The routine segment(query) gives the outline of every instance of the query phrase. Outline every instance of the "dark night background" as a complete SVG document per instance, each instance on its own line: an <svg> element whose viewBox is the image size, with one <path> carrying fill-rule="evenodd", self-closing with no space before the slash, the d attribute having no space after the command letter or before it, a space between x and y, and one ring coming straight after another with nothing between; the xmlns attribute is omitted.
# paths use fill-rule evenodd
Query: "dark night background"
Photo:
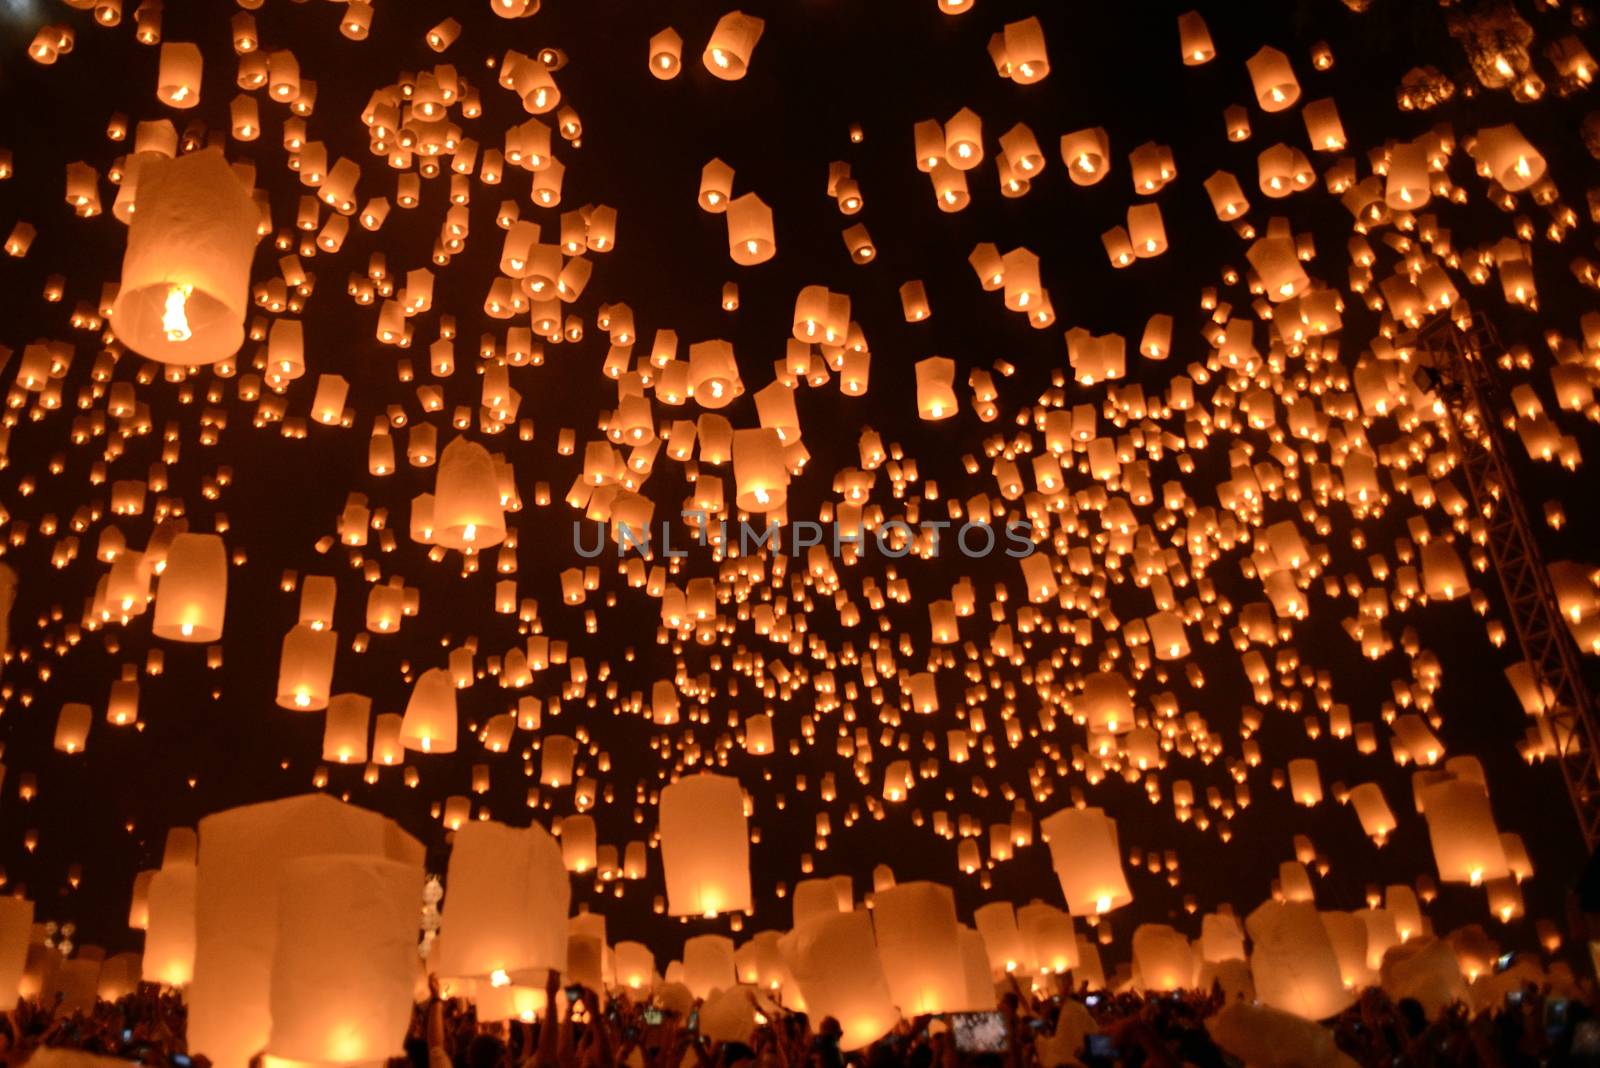
<svg viewBox="0 0 1600 1068"><path fill-rule="evenodd" d="M1206 350L1198 291L1244 263L1245 242L1215 218L1200 182L1220 167L1239 176L1258 226L1277 213L1317 237L1311 275L1343 289L1350 214L1320 186L1280 202L1255 191L1255 155L1278 140L1306 144L1299 108L1267 116L1254 106L1243 60L1267 42L1291 56L1306 101L1333 95L1364 177L1367 150L1450 121L1458 135L1512 120L1543 151L1565 200L1585 218L1563 246L1535 243L1541 312L1505 307L1495 283L1462 291L1538 359L1532 380L1552 412L1544 329L1573 333L1592 301L1566 269L1594 240L1582 196L1596 172L1577 135L1586 95L1520 107L1504 93L1478 93L1440 7L1422 0L1379 0L1361 16L1335 1L1201 3L1219 58L1196 69L1179 64L1174 17L1192 3L983 0L959 18L939 14L932 0L744 0L768 24L744 81L722 84L701 67L698 52L723 8L685 0L551 0L530 20L500 21L481 1L379 0L370 40L339 36L340 4L270 0L255 15L265 48L291 47L319 91L310 134L362 166L360 198L393 194L394 174L367 151L359 114L373 88L444 61L481 89L484 117L457 121L486 148L525 115L482 60L556 45L571 59L554 77L584 123L581 148L555 143L566 170L562 210L599 202L619 208L617 250L595 257L581 344L546 347L546 364L512 371L536 440L479 439L517 464L520 595L538 599L545 630L595 667L608 658L625 694L672 673L672 655L654 640L658 605L608 574L618 607L563 607L555 574L577 564L564 495L615 385L598 373L607 342L593 322L598 302L629 302L645 345L658 328L735 342L748 394L725 413L746 426L788 335L794 296L807 283L848 291L874 355L870 393L852 400L830 385L797 396L812 465L791 491L791 517L813 515L866 423L900 444L949 498L977 492L958 460L1034 400L1066 360L1061 331L1076 326L1137 340L1150 313L1174 315L1176 356L1158 364L1130 354L1128 374L1152 396ZM455 560L435 565L404 534L411 496L432 488L434 471L406 467L386 480L366 475L367 430L386 404L419 405L372 334L377 311L350 302L344 280L380 248L393 275L424 265L445 209L442 177L376 234L353 225L341 253L306 260L318 283L305 313L308 373L288 390L290 414L305 415L318 372L351 380L352 429L311 426L304 442L250 426L253 409L224 381L229 425L214 449L194 440L201 408L158 380L140 389L157 431L131 440L109 477L144 478L168 419L182 427L182 455L169 477L199 531L221 510L249 563L231 570L223 669L207 671L202 648L166 644L166 673L141 679L141 732L104 723L105 692L123 663L144 663L150 618L86 635L43 684L16 658L6 668L0 863L46 919L77 922L80 941L136 949L125 919L133 872L158 865L165 831L232 805L310 790L324 719L272 704L279 644L299 601L278 589L284 570L339 576L337 691L369 693L375 713L402 710L410 689L400 664L433 668L469 634L496 655L518 641L513 618L491 613L492 566L463 581ZM82 159L103 169L126 148L105 140L107 119L173 117L153 96L158 50L133 41L132 5L114 31L56 3L0 0L0 144L14 152L16 176L0 184L0 230L27 218L40 233L27 259L0 259L0 342L16 350L39 337L72 338L78 347L60 411L13 428L0 501L35 533L4 557L22 576L11 643L30 647L79 617L100 573L89 531L71 568L53 571L37 519L109 494L85 481L100 446L69 447L66 430L98 345L66 318L118 274L125 230L108 212L116 190L102 180L103 216L78 221L62 199L63 164ZM1112 916L1120 960L1134 924L1158 920L1198 933L1181 901L1254 907L1303 832L1333 864L1316 886L1322 908L1361 908L1365 889L1434 871L1424 823L1412 806L1409 770L1341 741L1307 739L1300 716L1267 712L1250 805L1231 820L1232 842L1172 819L1170 781L1231 789L1225 766L1172 757L1160 805L1115 776L1085 792L1118 819L1123 846L1179 852L1181 885L1130 867L1135 905ZM991 703L999 767L952 767L887 815L843 827L843 806L864 796L820 720L818 745L788 756L803 701L775 709L779 755L757 759L736 748L728 766L757 794L756 911L745 930L789 923L771 888L800 879L798 854L814 852L817 874L852 873L862 894L875 864L956 885L963 917L989 897L1061 901L1044 846L996 867L990 892L956 870L955 845L911 824L912 809L1006 818L1002 781L1024 793L1037 743L1008 748ZM1536 917L1560 918L1584 853L1556 767L1525 765L1514 748L1527 726L1478 618L1463 600L1390 616L1391 635L1410 624L1444 663L1442 740L1484 762L1500 827L1523 834L1536 866L1525 920L1490 924L1479 891L1447 886L1430 912L1439 931L1477 921L1511 944L1530 945ZM330 768L332 790L393 816L430 845L434 871L449 855L429 805L468 790L472 763L491 764L493 816L525 823L522 731L511 754L483 754L464 728L516 703L490 679L461 694L462 744L456 755L415 758L423 784L407 790L395 768L367 787L358 767ZM528 207L528 174L510 167L501 187L474 184L468 249L436 274L434 311L414 321L419 384L441 310L458 318L457 373L442 384L450 406L477 403L476 337L505 329L480 311L500 250L493 212L509 196L552 233L557 213ZM983 116L986 147L1019 120L1034 129L1048 164L1025 198L1001 199L990 161L968 175L972 206L943 215L912 158L911 125L967 106ZM388 509L400 548L371 556L421 590L421 614L353 656L367 588L340 548L317 554L351 490ZM1338 626L1354 602L1329 602L1317 582L1293 643L1360 721L1376 722L1391 679L1410 677L1400 650L1372 666ZM632 822L634 783L660 784L649 722L613 712L603 694L593 710L568 701L547 731L586 729L610 757L617 801L595 811L604 843L647 837L655 817ZM1133 201L1126 153L1148 139L1172 146L1179 179L1158 195L1171 250L1122 272L1109 269L1099 239ZM997 423L917 421L911 364L935 353L956 359L959 396L969 369L1010 360ZM776 216L777 258L752 269L728 261L724 220L694 205L701 166L715 155L736 168L735 192L757 191ZM168 0L163 38L199 42L207 57L201 107L177 117L225 132L235 66L225 3ZM1325 783L1379 781L1401 826L1384 849L1373 847L1350 809L1329 801L1308 812L1268 785L1270 770L1314 754ZM978 287L965 258L978 241L1037 252L1058 323L1035 332ZM1252 702L1230 644L1204 645L1190 632L1207 687L1141 683L1141 698L1170 687L1238 752L1239 707ZM1017 581L1012 561L902 563L918 597L887 612L924 650L928 602L970 568L981 600L962 637L979 641L991 584ZM656 852L650 878L615 900L576 880L575 897L607 912L611 938L644 937L664 963L705 920L679 927L649 913L661 879ZM1547 559L1593 559L1592 476L1547 467L1522 476L1530 499L1563 498L1570 524L1544 535ZM1045 24L1052 71L1039 85L999 79L983 45L1004 23L1033 14ZM263 137L227 151L255 161L282 230L301 191L279 144L285 109L262 98ZM1499 240L1513 217L1489 206L1459 146L1450 173L1473 194L1464 209L1433 202L1459 250ZM1093 125L1111 133L1112 174L1091 189L1070 184L1056 146L1060 134ZM1402 73L1431 62L1456 80L1457 98L1428 113L1400 113L1393 94ZM57 708L73 699L97 710L86 754L69 757L50 748ZM663 83L646 73L646 40L667 24L684 36L684 73ZM813 851L814 789L798 794L793 776L838 778L831 847ZM40 20L75 25L78 47L48 68L23 54ZM862 214L845 219L823 193L830 160L848 160L866 199ZM1216 435L1185 484L1203 507L1226 472L1227 435ZM1345 507L1334 504L1331 572L1366 572ZM1377 320L1348 295L1340 353L1352 365ZM1382 520L1362 523L1374 551L1391 551L1413 506L1399 497ZM661 458L649 486L659 515L686 494L681 467ZM945 672L938 716L908 724L913 736L954 726L961 680ZM933 320L905 324L896 289L911 277L926 281ZM761 711L747 683L695 731L706 748L724 731L726 710ZM879 249L872 265L852 266L837 231L864 222ZM1227 558L1209 573L1237 606L1261 596ZM424 47L423 32L448 14L463 21L462 38L441 57ZM1222 110L1248 104L1255 135L1242 145L1224 139ZM1124 621L1149 611L1147 596L1125 584L1111 593ZM232 466L233 483L214 504L197 491L218 465ZM67 299L49 305L38 294L50 273L67 277ZM1335 68L1318 74L1307 55L1316 40L1332 46ZM820 603L811 621L830 642L847 636ZM149 511L121 524L136 548L151 530ZM1568 16L1526 12L1546 42ZM257 247L256 280L277 272L270 240ZM558 667L525 691L549 697L566 677ZM578 456L555 455L561 427L578 431ZM1033 724L1038 699L1019 683L1018 715ZM1561 414L1562 429L1595 446L1580 416ZM719 308L722 283L739 283L738 312ZM734 642L793 660L742 628ZM40 796L19 801L17 780L36 772ZM1034 816L1066 805L1075 773ZM533 507L534 482L548 481L555 504ZM1250 297L1238 286L1222 296L1247 314ZM599 634L583 635L582 609L600 615ZM689 645L689 673L704 671L705 651ZM1282 501L1268 505L1267 522L1297 513ZM1082 730L1066 723L1055 740L1081 743ZM127 355L115 375L128 380L142 361ZM891 754L875 750L871 792ZM973 773L989 782L986 800L969 793ZM1069 404L1104 396L1069 385ZM1170 455L1151 482L1177 476Z"/></svg>

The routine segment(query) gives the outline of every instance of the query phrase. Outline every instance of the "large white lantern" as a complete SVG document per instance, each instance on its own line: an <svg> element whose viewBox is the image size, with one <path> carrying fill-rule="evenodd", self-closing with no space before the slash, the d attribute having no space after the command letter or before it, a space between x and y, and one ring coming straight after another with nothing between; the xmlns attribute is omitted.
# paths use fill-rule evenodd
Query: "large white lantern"
<svg viewBox="0 0 1600 1068"><path fill-rule="evenodd" d="M731 911L748 911L751 907L748 834L742 789L737 778L706 773L685 777L661 790L660 825L662 860L670 915L712 916Z"/></svg>
<svg viewBox="0 0 1600 1068"><path fill-rule="evenodd" d="M421 868L424 847L392 821L374 813L323 795L306 795L225 810L201 819L195 911L196 950L193 982L189 990L189 1048L205 1052L217 1068L243 1068L267 1045L270 1028L270 975L278 937L280 884L285 865L296 858L324 854L346 854L386 858Z"/></svg>
<svg viewBox="0 0 1600 1068"><path fill-rule="evenodd" d="M294 859L281 867L277 940L271 967L270 996L271 1030L266 1052L275 1059L326 1064L366 1064L402 1055L412 1008L419 901L424 876L420 862L409 863L370 855L317 855Z"/></svg>
<svg viewBox="0 0 1600 1068"><path fill-rule="evenodd" d="M469 822L456 831L446 877L439 956L435 968L440 974L464 977L506 978L534 969L562 969L567 960L567 917L571 889L558 842L542 827L514 828L496 822Z"/></svg>
<svg viewBox="0 0 1600 1068"><path fill-rule="evenodd" d="M252 197L218 149L208 149L169 159L147 153L140 161L136 196L118 294L113 306L111 326L118 339L139 354L164 363L193 366L213 363L233 355L244 341L244 322L249 303L249 276L261 215Z"/></svg>

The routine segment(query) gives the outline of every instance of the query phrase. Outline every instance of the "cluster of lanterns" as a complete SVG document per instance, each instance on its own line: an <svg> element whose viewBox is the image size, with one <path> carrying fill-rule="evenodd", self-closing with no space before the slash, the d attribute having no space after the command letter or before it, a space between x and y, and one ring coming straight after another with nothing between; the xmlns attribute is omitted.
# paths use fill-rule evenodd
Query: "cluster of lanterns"
<svg viewBox="0 0 1600 1068"><path fill-rule="evenodd" d="M1458 751L1441 689L1446 665L1418 636L1418 614L1477 615L1498 648L1487 524L1460 471L1472 419L1494 419L1532 464L1582 465L1577 423L1599 421L1600 313L1541 321L1540 342L1492 354L1515 383L1506 410L1456 417L1423 375L1419 327L1443 319L1469 330L1486 307L1530 322L1561 244L1598 216L1568 206L1544 156L1516 123L1430 129L1357 147L1327 83L1333 51L1224 53L1199 11L1175 20L1181 65L1234 64L1251 106L1230 105L1214 134L1238 169L1199 175L1170 146L1103 126L1050 131L970 108L906 122L905 190L929 179L937 214L983 205L978 169L994 167L1003 199L1096 186L1126 166L1121 202L1080 264L980 241L939 307L990 299L1056 344L1058 365L1031 398L1010 385L1018 366L939 348L926 281L897 279L898 316L922 347L874 377L866 297L813 282L784 293L770 372L726 337L681 337L647 293L618 293L603 264L625 234L617 207L570 203L564 176L585 135L562 49L484 54L484 84L443 62L377 87L354 115L318 95L292 49L270 47L243 1L230 26L237 72L224 140L173 123L209 106L220 58L162 36L159 4L140 4L131 30L160 54L151 99L109 125L115 160L64 164L73 224L99 216L104 181L127 238L120 273L77 302L66 335L28 342L15 360L0 447L41 423L88 457L90 501L60 517L34 495L67 461L14 451L6 551L39 567L0 570L0 647L12 651L0 699L55 716L50 753L8 752L23 804L109 730L144 729L168 657L260 656L233 638L260 555L221 507L236 490L226 464L190 481L191 453L253 432L353 454L366 475L275 584L287 604L271 705L323 719L311 785L350 796L387 778L423 791L452 851L427 965L490 1020L544 1013L542 976L712 1000L738 989L840 1019L850 1048L874 1041L902 1015L990 1008L1005 976L1167 990L1212 983L1308 1020L1339 1012L1362 986L1482 994L1488 934L1473 925L1436 938L1426 911L1439 883L1464 886L1491 925L1519 920L1533 867L1519 835L1501 830L1482 763ZM162 863L136 880L129 925L146 931L142 958L67 957L46 944L23 897L0 898L0 988L107 996L139 976L187 992L191 1045L225 1068L261 1051L288 1060L359 1063L396 1054L414 989L423 846L382 816L317 795L222 812L168 836ZM1225 848L1240 812L1270 796L1291 821L1332 810L1379 848L1409 826L1431 843L1432 873L1368 890L1364 909L1319 908L1331 862L1301 833L1271 888L1207 910L1195 938L1165 923L1136 926L1122 971L1099 960L1143 873L1180 887L1178 850L1123 840L1097 789L1119 779L1165 808L1194 853ZM1143 261L1181 250L1173 190L1198 186L1235 254L1194 298L1159 292L1139 323L1060 322L1046 281L1102 263L1137 280ZM722 159L669 161L684 207L720 216L735 277L779 258L773 208ZM814 873L841 830L890 818L911 827L949 878L900 883L880 868L869 896ZM644 943L607 940L603 911L572 908L573 879L615 899L658 885L655 912L751 935L698 934L662 972ZM616 403L546 447L523 403L545 361L583 352ZM949 453L917 452L855 419L825 442L846 461L819 472L803 432L867 395L935 429ZM1530 38L1457 22L1482 89L1540 99ZM1068 45L1030 16L998 26L986 46L999 78L1034 93ZM1350 658L1388 671L1390 699L1354 708L1302 623L1339 616ZM1600 653L1600 570L1565 559L1548 568L1564 622L1582 651ZM541 511L599 526L616 555L519 569ZM1527 716L1521 752L1532 763L1568 750L1532 665L1508 663L1506 706ZM391 394L327 352L316 314L327 303L359 321L405 390ZM762 18L730 10L704 38L704 71L733 83L761 62ZM1028 551L949 579L937 525L1019 535ZM763 818L794 807L812 824L775 887L751 876ZM478 637L446 634L418 574L458 566L461 592L489 622ZM646 729L659 775L628 785L613 769L602 709ZM1047 851L1056 879L1021 907L990 894L996 871ZM854 219L887 198L842 160L828 167L826 210ZM338 687L375 650L400 648L404 701ZM61 685L89 636L125 662L92 696ZM1586 88L1595 65L1576 36L1561 35L1545 57L1566 93ZM656 80L683 76L684 37L669 27L636 44ZM1343 249L1322 246L1299 206L1320 196L1349 228ZM387 242L391 221L429 211L439 226L424 254ZM247 158L275 124L296 200ZM1214 662L1229 664L1250 701L1235 721L1210 698ZM34 63L70 65L74 31L54 25L28 47ZM649 656L609 640L617 607L654 626ZM865 222L843 227L843 263L883 269ZM387 8L350 0L338 32L365 41ZM435 59L460 54L464 26L449 18L420 35ZM1263 753L1266 719L1303 723L1305 742ZM1408 76L1401 109L1427 110L1451 94ZM522 778L538 822L523 828L498 798ZM11 603L37 582L54 610L12 620ZM599 808L631 809L638 836L620 842ZM4 249L27 261L38 231L19 219ZM100 33L120 24L120 4L85 2ZM330 153L353 130L379 167ZM535 16L540 0L489 0L499 17ZM1600 289L1600 267L1576 257L1568 284ZM445 764L470 765L470 795L445 789ZM954 887L989 898L963 924ZM662 519L693 551L651 542ZM968 18L975 0L938 0L944 14ZM1408 804L1395 791L1390 763L1412 776ZM1253 120L1286 139L1256 150ZM1028 757L1012 782L999 765L1012 750ZM719 310L740 308L739 282L725 283ZM82 282L46 280L51 305ZM1470 210L1504 225L1452 228ZM83 576L82 606L55 590ZM895 559L868 565L870 537Z"/></svg>

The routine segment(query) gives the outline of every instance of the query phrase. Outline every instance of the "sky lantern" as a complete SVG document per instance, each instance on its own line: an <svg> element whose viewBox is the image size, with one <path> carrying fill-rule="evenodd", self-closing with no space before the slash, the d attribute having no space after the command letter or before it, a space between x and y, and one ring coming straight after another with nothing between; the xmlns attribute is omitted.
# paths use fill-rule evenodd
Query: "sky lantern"
<svg viewBox="0 0 1600 1068"><path fill-rule="evenodd" d="M456 686L449 672L440 668L433 668L422 673L417 680L407 704L400 732L400 740L405 749L428 754L455 752L457 740Z"/></svg>
<svg viewBox="0 0 1600 1068"><path fill-rule="evenodd" d="M419 858L408 862L376 856L310 855L285 863L279 885L279 932L272 956L269 1003L271 1026L266 1047L269 1056L304 1062L361 1064L395 1055L402 1050L411 1015L418 901L424 876Z"/></svg>
<svg viewBox="0 0 1600 1068"><path fill-rule="evenodd" d="M200 48L192 42L162 42L160 52L157 97L168 106L179 109L189 109L198 105L200 96L202 65L202 54Z"/></svg>
<svg viewBox="0 0 1600 1068"><path fill-rule="evenodd" d="M33 925L34 911L33 902L21 897L6 895L0 898L0 990L11 991L17 989L22 980Z"/></svg>
<svg viewBox="0 0 1600 1068"><path fill-rule="evenodd" d="M1293 106L1299 98L1300 88L1288 58L1282 51L1270 46L1264 46L1247 60L1246 65L1259 106L1266 112L1278 112Z"/></svg>
<svg viewBox="0 0 1600 1068"><path fill-rule="evenodd" d="M1011 973L1030 974L1034 971L1034 961L1019 930L1015 910L1009 901L993 901L978 907L973 913L974 924L983 942L988 959L992 977L998 980Z"/></svg>
<svg viewBox="0 0 1600 1068"><path fill-rule="evenodd" d="M1050 68L1046 51L1046 43L1043 29L1037 17L1031 17L1004 25L1002 32L1005 51L1011 80L1021 84L1034 84L1047 76Z"/></svg>
<svg viewBox="0 0 1600 1068"><path fill-rule="evenodd" d="M874 937L872 915L864 910L818 916L780 938L779 950L803 997L810 1016L836 1018L842 1029L840 1048L846 1051L859 1049L879 1039L896 1024L898 1016Z"/></svg>
<svg viewBox="0 0 1600 1068"><path fill-rule="evenodd" d="M736 985L735 947L731 939L723 935L704 934L691 937L684 943L683 958L684 982L698 999L709 998L716 990L728 990Z"/></svg>
<svg viewBox="0 0 1600 1068"><path fill-rule="evenodd" d="M54 739L54 747L57 751L69 754L82 753L86 747L87 738L93 718L93 710L86 704L74 702L66 702L61 707L58 713Z"/></svg>
<svg viewBox="0 0 1600 1068"><path fill-rule="evenodd" d="M954 415L958 409L953 386L955 371L955 362L947 358L934 356L918 361L915 366L917 389L917 403L920 416L926 420L940 420Z"/></svg>
<svg viewBox="0 0 1600 1068"><path fill-rule="evenodd" d="M1209 29L1201 13L1197 11L1189 11L1178 16L1178 28L1180 52L1184 66L1198 66L1206 63L1215 57L1216 52Z"/></svg>
<svg viewBox="0 0 1600 1068"><path fill-rule="evenodd" d="M751 266L765 262L773 257L776 249L771 209L755 193L746 193L729 201L726 212L730 255L734 262L742 266Z"/></svg>
<svg viewBox="0 0 1600 1068"><path fill-rule="evenodd" d="M947 1011L965 1004L966 995L957 920L952 890L944 885L928 882L906 882L878 892L874 898L873 925L880 957L891 995L903 1014L914 1016Z"/></svg>
<svg viewBox="0 0 1600 1068"><path fill-rule="evenodd" d="M1170 926L1161 924L1141 924L1133 931L1132 948L1135 967L1146 991L1172 991L1192 987L1195 981L1195 956L1187 938Z"/></svg>
<svg viewBox="0 0 1600 1068"><path fill-rule="evenodd" d="M214 642L221 638L226 605L227 575L226 547L220 535L181 533L169 545L158 583L152 634L164 639L188 642Z"/></svg>
<svg viewBox="0 0 1600 1068"><path fill-rule="evenodd" d="M765 20L736 10L720 17L712 33L702 57L705 68L715 77L727 81L743 79L754 50L764 30Z"/></svg>
<svg viewBox="0 0 1600 1068"><path fill-rule="evenodd" d="M364 763L367 758L367 740L372 700L358 693L333 694L327 707L324 724L323 759L340 763Z"/></svg>
<svg viewBox="0 0 1600 1068"><path fill-rule="evenodd" d="M1077 967L1080 957L1071 915L1051 905L1035 901L1023 906L1017 910L1017 924L1025 950L1025 958L1033 963L1035 971L1041 974L1063 975Z"/></svg>
<svg viewBox="0 0 1600 1068"><path fill-rule="evenodd" d="M681 69L682 38L669 26L651 37L648 47L649 57L649 68L653 76L660 80L669 80L677 76Z"/></svg>
<svg viewBox="0 0 1600 1068"><path fill-rule="evenodd" d="M1132 898L1122 870L1115 823L1099 808L1066 808L1041 821L1040 826L1050 845L1052 860L1071 914L1078 916L1099 916L1130 903Z"/></svg>
<svg viewBox="0 0 1600 1068"><path fill-rule="evenodd" d="M437 464L432 523L434 543L470 552L490 548L505 540L506 529L499 487L492 458L485 447L459 436L444 448Z"/></svg>
<svg viewBox="0 0 1600 1068"><path fill-rule="evenodd" d="M703 773L683 778L663 789L661 803L662 862L671 915L713 917L721 913L745 911L752 907L749 867L749 846L743 795L737 778Z"/></svg>
<svg viewBox="0 0 1600 1068"><path fill-rule="evenodd" d="M285 635L281 650L276 703L281 707L297 711L314 712L326 708L331 692L331 682L337 645L337 634L331 630L319 630L302 623L290 629Z"/></svg>
<svg viewBox="0 0 1600 1068"><path fill-rule="evenodd" d="M1345 988L1339 962L1325 927L1314 905L1307 903L1288 904L1269 901L1259 906L1245 921L1252 943L1250 963L1258 999L1266 1005L1312 1020L1324 1020L1347 1007L1355 994Z"/></svg>
<svg viewBox="0 0 1600 1068"><path fill-rule="evenodd" d="M169 160L146 156L139 166L138 190L112 321L116 336L135 351L161 362L185 365L211 364L234 354L242 343L250 269L260 216L246 189L218 151L206 150Z"/></svg>
<svg viewBox="0 0 1600 1068"><path fill-rule="evenodd" d="M559 844L544 828L536 825L521 830L493 822L471 821L455 832L446 879L439 957L434 965L440 974L477 978L504 985L515 974L563 966L566 959L566 925L570 887Z"/></svg>
<svg viewBox="0 0 1600 1068"><path fill-rule="evenodd" d="M310 795L236 808L202 818L196 887L194 979L189 989L189 1041L210 1052L215 1065L241 1068L267 1044L271 1028L273 958L280 935L280 888L285 868L294 858L333 854L397 861L420 873L423 853L421 844L379 815L323 796Z"/></svg>
<svg viewBox="0 0 1600 1068"><path fill-rule="evenodd" d="M1509 874L1503 845L1490 808L1488 794L1480 784L1452 777L1423 788L1419 794L1440 879L1447 882L1463 882L1474 886Z"/></svg>

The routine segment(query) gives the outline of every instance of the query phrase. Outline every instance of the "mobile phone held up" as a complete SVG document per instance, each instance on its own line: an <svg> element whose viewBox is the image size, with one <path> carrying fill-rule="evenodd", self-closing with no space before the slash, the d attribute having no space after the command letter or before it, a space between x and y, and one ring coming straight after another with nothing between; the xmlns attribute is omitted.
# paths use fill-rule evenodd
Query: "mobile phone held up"
<svg viewBox="0 0 1600 1068"><path fill-rule="evenodd" d="M976 1012L972 1013L950 1013L947 1018L957 1050L962 1053L1002 1053L1008 1051L1008 1031L1005 1018L1000 1012Z"/></svg>

